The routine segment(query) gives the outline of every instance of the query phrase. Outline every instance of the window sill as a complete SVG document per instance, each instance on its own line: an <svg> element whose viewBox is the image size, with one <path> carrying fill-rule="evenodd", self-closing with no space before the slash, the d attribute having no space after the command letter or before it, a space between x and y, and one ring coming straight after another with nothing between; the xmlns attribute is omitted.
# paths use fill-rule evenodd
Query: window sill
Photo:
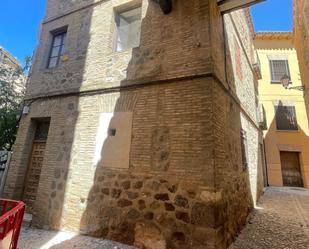
<svg viewBox="0 0 309 249"><path fill-rule="evenodd" d="M278 84L279 85L280 84L281 85L282 84L281 81L272 81L269 83L277 85ZM292 85L294 83L290 82L289 85Z"/></svg>
<svg viewBox="0 0 309 249"><path fill-rule="evenodd" d="M113 53L126 53L132 51L132 50L140 47L141 46L135 46L137 47L127 48L122 50L116 51L118 50L113 50Z"/></svg>
<svg viewBox="0 0 309 249"><path fill-rule="evenodd" d="M277 132L281 132L294 133L299 133L300 132L299 128L298 130L280 130L276 129Z"/></svg>
<svg viewBox="0 0 309 249"><path fill-rule="evenodd" d="M43 68L42 72L43 70L43 73L49 73L54 71L58 69L59 68L59 64L58 66L50 68Z"/></svg>
<svg viewBox="0 0 309 249"><path fill-rule="evenodd" d="M52 72L58 69L62 68L66 61L60 61L59 64L54 67L49 68L47 67L43 68L42 71L48 73L48 72Z"/></svg>

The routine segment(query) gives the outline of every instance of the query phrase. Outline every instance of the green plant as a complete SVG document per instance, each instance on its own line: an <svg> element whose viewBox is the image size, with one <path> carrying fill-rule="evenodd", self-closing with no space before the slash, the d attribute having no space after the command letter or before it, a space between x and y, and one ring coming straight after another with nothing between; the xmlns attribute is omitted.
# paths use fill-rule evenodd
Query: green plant
<svg viewBox="0 0 309 249"><path fill-rule="evenodd" d="M31 61L31 57L26 57L25 62L25 66L24 68L8 65L4 63L0 64L0 150L11 150L15 140L18 127L18 117L21 111L23 98L25 93L25 82L26 78L25 74L29 72L28 71L30 67Z"/></svg>

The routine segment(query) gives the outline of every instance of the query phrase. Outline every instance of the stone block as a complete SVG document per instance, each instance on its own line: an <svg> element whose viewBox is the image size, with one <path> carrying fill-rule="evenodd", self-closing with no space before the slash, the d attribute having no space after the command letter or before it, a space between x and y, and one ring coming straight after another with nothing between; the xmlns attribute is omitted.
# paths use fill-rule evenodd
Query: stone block
<svg viewBox="0 0 309 249"><path fill-rule="evenodd" d="M154 224L148 223L144 223L140 222L135 225L135 234L134 245L139 248L150 249L166 249L166 242L164 236L158 227L157 228Z"/></svg>

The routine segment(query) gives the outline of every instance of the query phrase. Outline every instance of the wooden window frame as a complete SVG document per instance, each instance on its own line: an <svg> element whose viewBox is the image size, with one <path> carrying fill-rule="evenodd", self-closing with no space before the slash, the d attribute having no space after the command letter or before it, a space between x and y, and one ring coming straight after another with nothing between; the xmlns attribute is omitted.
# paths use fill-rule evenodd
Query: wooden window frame
<svg viewBox="0 0 309 249"><path fill-rule="evenodd" d="M47 64L47 68L50 69L56 68L60 63L60 60L62 56L62 51L65 46L65 41L67 33L67 26L60 28L53 31L51 31L52 39ZM54 46L55 40L57 36L61 36L61 41L59 46ZM57 55L52 57L52 55L53 49L56 47L60 47L59 51ZM51 59L56 58L57 58L57 61L55 66L51 67L50 65Z"/></svg>

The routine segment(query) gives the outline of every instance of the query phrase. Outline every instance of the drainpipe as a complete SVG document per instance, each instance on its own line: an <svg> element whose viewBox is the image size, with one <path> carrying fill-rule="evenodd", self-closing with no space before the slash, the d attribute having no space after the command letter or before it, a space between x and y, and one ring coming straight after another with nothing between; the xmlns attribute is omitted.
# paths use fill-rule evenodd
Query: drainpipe
<svg viewBox="0 0 309 249"><path fill-rule="evenodd" d="M266 186L269 187L268 172L268 166L266 152L266 148L265 141L263 138L263 150L264 158L263 158L265 167L265 171L266 177L265 175L266 179Z"/></svg>

